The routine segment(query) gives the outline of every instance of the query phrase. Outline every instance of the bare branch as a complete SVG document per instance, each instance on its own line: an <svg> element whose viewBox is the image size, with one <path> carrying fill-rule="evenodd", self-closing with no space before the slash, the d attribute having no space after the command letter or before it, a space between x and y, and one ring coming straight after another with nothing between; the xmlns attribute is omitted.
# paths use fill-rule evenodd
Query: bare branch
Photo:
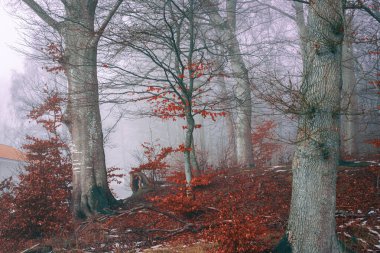
<svg viewBox="0 0 380 253"><path fill-rule="evenodd" d="M290 1L298 2L306 4L310 4L310 2L301 0L292 0Z"/></svg>
<svg viewBox="0 0 380 253"><path fill-rule="evenodd" d="M61 0L62 4L66 7L64 8L68 8L69 4L68 5L67 0Z"/></svg>
<svg viewBox="0 0 380 253"><path fill-rule="evenodd" d="M295 17L287 13L281 9L269 4L261 2L262 1L258 1L258 3L276 11L289 18L295 21L296 20Z"/></svg>
<svg viewBox="0 0 380 253"><path fill-rule="evenodd" d="M365 11L374 18L380 23L380 12L376 10L373 10L368 6L363 3L363 1L359 0L358 0L359 4L360 7L361 5L361 9L363 9Z"/></svg>
<svg viewBox="0 0 380 253"><path fill-rule="evenodd" d="M33 0L21 0L30 7L38 16L50 26L58 32L60 32L60 27L61 29L60 23L50 16L38 3Z"/></svg>
<svg viewBox="0 0 380 253"><path fill-rule="evenodd" d="M101 37L105 29L111 20L112 18L115 14L121 4L122 4L123 0L117 0L117 1L113 7L110 11L100 27L99 28L98 32L96 33L97 35L97 41Z"/></svg>

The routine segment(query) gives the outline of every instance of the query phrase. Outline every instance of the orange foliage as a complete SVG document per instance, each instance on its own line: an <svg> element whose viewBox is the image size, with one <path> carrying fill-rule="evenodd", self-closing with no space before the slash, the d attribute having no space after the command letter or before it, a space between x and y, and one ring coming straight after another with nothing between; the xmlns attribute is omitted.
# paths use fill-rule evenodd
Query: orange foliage
<svg viewBox="0 0 380 253"><path fill-rule="evenodd" d="M49 72L56 73L56 74L62 71L64 71L64 69L62 65L63 59L63 50L59 44L51 42L47 45L46 49L42 49L46 52L53 62L58 63L58 65L51 67L45 67L46 71Z"/></svg>
<svg viewBox="0 0 380 253"><path fill-rule="evenodd" d="M376 140L372 140L368 141L368 143L373 145L378 148L380 148L380 139L374 139Z"/></svg>
<svg viewBox="0 0 380 253"><path fill-rule="evenodd" d="M176 76L179 79L169 85L157 86L148 86L145 92L150 95L142 99L146 100L152 105L153 109L152 111L154 115L164 120L170 119L175 121L179 118L185 118L185 111L190 109L193 116L198 114L205 118L208 117L215 121L217 117L226 115L226 112L216 112L210 102L211 101L202 101L202 94L211 89L205 89L205 86L211 81L211 76L205 80L201 87L188 87L183 79L192 79L199 78L205 75L205 72L210 69L210 64L205 64L201 62L197 62L184 67L182 72ZM189 76L184 75L188 70ZM194 128L200 128L199 124ZM188 126L182 128L186 129Z"/></svg>
<svg viewBox="0 0 380 253"><path fill-rule="evenodd" d="M189 197L187 194L188 190L190 190L186 184L185 174L181 171L176 171L171 173L166 179L167 182L172 184L170 189L171 193L165 196L158 196L150 198L158 207L161 207L182 215L190 215L195 212L200 210L202 206L202 202L197 198L202 198L202 194L200 191L200 195ZM208 173L210 174L205 174L192 178L191 185L192 189L196 188L203 187L210 185L212 178L218 173Z"/></svg>
<svg viewBox="0 0 380 253"><path fill-rule="evenodd" d="M258 166L268 165L266 164L271 160L273 156L281 147L281 145L277 143L273 140L275 136L274 135L274 130L277 126L275 122L271 120L268 120L257 126L252 134L252 141L254 149L254 154L255 164Z"/></svg>
<svg viewBox="0 0 380 253"><path fill-rule="evenodd" d="M62 116L61 107L64 100L56 93L48 93L44 103L34 109L29 113L28 117L44 127L48 137L44 139L38 137L26 136L27 144L22 145L26 153L27 163L23 171L19 177L19 182L13 183L6 181L2 185L0 195L2 206L0 215L2 218L0 225L0 244L4 247L8 247L14 249L18 243L26 239L30 239L50 235L56 235L68 232L71 228L72 223L70 209L71 187L70 185L72 176L71 171L71 164L67 146L62 140L58 132Z"/></svg>
<svg viewBox="0 0 380 253"><path fill-rule="evenodd" d="M265 243L268 231L265 226L269 219L268 217L254 216L253 214L241 212L239 205L240 204L245 202L244 197L244 192L230 192L225 198L226 205L219 211L218 215L219 225L212 227L205 231L205 237L209 240L217 243L218 246L215 251L219 253L230 252L261 252L265 250L267 246Z"/></svg>

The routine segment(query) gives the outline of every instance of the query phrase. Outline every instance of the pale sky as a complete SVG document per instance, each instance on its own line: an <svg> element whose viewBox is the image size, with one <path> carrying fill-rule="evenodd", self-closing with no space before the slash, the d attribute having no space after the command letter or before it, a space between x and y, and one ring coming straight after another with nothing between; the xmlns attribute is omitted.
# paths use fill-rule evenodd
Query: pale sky
<svg viewBox="0 0 380 253"><path fill-rule="evenodd" d="M12 71L22 72L23 68L24 60L24 56L17 52L10 47L17 47L18 44L22 42L21 37L17 32L16 25L16 18L9 15L5 9L3 4L0 4L0 72L0 127L5 124L7 120L10 120L11 116L9 113L7 108L10 101L10 91L11 83Z"/></svg>

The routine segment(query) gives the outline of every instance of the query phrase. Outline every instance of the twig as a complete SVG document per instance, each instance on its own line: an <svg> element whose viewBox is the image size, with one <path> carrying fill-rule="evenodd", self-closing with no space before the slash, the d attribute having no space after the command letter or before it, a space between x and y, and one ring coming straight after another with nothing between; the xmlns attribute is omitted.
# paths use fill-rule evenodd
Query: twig
<svg viewBox="0 0 380 253"><path fill-rule="evenodd" d="M26 253L26 252L35 248L39 246L41 244L39 243L36 244L29 248L24 250L25 251L19 252L22 253Z"/></svg>

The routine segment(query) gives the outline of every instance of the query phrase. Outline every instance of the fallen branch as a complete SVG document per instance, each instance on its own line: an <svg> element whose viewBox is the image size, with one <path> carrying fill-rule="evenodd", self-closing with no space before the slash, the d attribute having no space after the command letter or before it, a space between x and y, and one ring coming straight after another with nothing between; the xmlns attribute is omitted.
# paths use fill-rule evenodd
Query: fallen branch
<svg viewBox="0 0 380 253"><path fill-rule="evenodd" d="M19 252L21 253L25 253L39 246L41 244L39 243L36 244L29 248L24 250L25 251Z"/></svg>

